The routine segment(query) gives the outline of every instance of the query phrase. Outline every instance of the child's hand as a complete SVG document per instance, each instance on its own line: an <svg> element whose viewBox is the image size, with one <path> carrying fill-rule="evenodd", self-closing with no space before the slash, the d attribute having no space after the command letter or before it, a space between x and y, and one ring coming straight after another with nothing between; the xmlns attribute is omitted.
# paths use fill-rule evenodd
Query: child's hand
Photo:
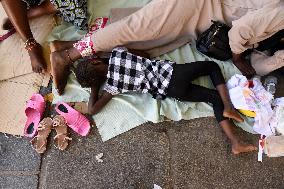
<svg viewBox="0 0 284 189"><path fill-rule="evenodd" d="M112 99L113 95L109 93L104 91L101 97L94 103L93 101L89 101L88 110L89 108L89 114L94 115L98 113L108 102Z"/></svg>

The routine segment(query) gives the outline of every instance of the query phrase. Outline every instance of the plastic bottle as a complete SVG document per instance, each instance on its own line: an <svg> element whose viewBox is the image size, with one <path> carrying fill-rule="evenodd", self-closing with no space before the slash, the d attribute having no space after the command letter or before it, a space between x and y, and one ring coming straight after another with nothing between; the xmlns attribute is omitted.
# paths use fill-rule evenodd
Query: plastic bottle
<svg viewBox="0 0 284 189"><path fill-rule="evenodd" d="M277 80L277 78L273 76L268 76L265 80L264 85L267 91L271 93L271 94L275 94L276 90Z"/></svg>

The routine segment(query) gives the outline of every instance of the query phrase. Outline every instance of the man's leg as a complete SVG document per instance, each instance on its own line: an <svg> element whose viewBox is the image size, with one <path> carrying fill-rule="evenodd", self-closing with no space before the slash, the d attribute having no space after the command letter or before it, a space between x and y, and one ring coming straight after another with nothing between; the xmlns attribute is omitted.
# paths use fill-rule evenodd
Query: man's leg
<svg viewBox="0 0 284 189"><path fill-rule="evenodd" d="M130 49L142 50L146 50L167 44L172 41L177 39L180 35L184 34L184 28L188 26L187 22L196 10L193 10L195 0L153 0L138 11L123 19L107 26L102 30L100 30L92 35L93 47L96 52L105 51L110 52L114 47L121 46L125 46Z"/></svg>

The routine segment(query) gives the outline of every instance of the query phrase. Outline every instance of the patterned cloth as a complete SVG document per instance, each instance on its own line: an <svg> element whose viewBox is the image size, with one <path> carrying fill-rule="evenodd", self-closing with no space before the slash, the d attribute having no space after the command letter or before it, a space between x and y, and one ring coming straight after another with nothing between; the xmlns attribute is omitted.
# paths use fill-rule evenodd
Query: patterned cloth
<svg viewBox="0 0 284 189"><path fill-rule="evenodd" d="M126 48L120 48L122 47L113 49L109 63L109 65L106 84L104 90L114 95L121 93L129 92L150 93L156 99L164 99L166 96L166 91L168 87L172 74L174 62L166 60L151 60L138 56L132 54L128 52Z"/></svg>
<svg viewBox="0 0 284 189"><path fill-rule="evenodd" d="M28 8L39 5L46 0L21 0L26 3Z"/></svg>
<svg viewBox="0 0 284 189"><path fill-rule="evenodd" d="M91 56L95 54L95 50L93 48L93 43L91 38L92 34L105 27L108 21L108 18L100 17L101 18L97 18L91 26L90 25L89 31L82 39L73 45L80 53L82 56L83 57L87 57Z"/></svg>
<svg viewBox="0 0 284 189"><path fill-rule="evenodd" d="M59 12L59 14L63 19L65 21L70 23L79 28L86 29L87 29L87 0L50 0L51 2L56 8ZM21 0L25 2L26 2L28 8L39 5L45 0Z"/></svg>
<svg viewBox="0 0 284 189"><path fill-rule="evenodd" d="M50 0L53 5L59 10L60 14L66 22L72 23L73 25L83 29L87 29L87 0Z"/></svg>

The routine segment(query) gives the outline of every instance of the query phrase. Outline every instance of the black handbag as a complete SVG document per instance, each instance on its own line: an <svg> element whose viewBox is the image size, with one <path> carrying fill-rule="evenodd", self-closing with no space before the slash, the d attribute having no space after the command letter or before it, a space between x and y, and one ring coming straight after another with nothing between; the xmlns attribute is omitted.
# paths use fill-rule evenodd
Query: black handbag
<svg viewBox="0 0 284 189"><path fill-rule="evenodd" d="M199 36L197 40L196 45L197 50L206 55L213 58L224 61L230 59L232 56L232 52L229 45L229 40L228 33L230 29L230 27L225 24L218 21L212 21L213 24L211 25L209 29L208 29Z"/></svg>

